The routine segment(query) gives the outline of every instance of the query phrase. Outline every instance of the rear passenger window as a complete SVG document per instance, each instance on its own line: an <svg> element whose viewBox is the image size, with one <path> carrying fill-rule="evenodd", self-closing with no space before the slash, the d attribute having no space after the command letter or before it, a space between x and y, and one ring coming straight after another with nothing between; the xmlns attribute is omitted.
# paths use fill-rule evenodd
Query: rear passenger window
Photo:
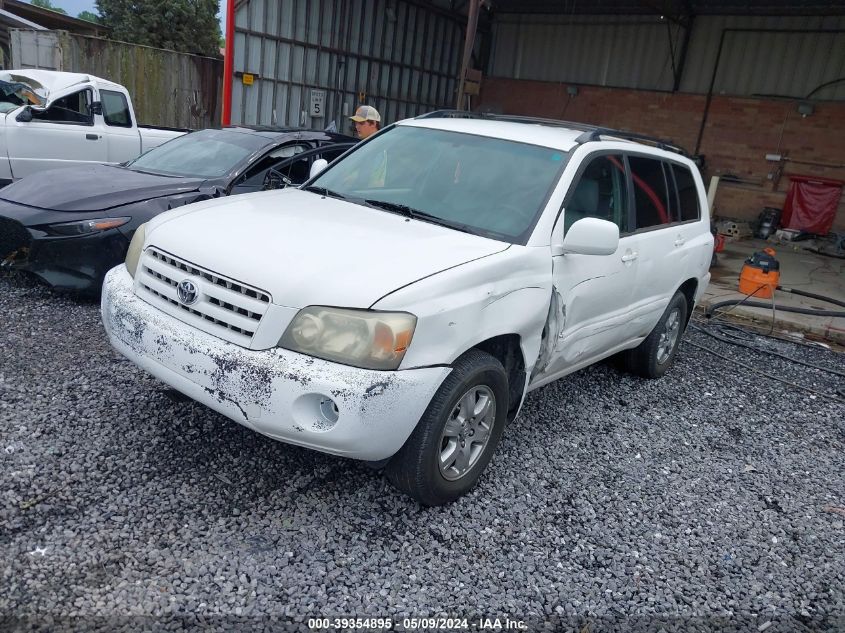
<svg viewBox="0 0 845 633"><path fill-rule="evenodd" d="M634 188L636 227L638 229L667 224L673 221L669 203L667 181L662 161L638 156L629 156L629 161Z"/></svg>
<svg viewBox="0 0 845 633"><path fill-rule="evenodd" d="M566 204L564 211L564 227L567 232L573 223L586 217L592 217L610 221L617 225L621 233L628 232L627 191L624 162L622 155L603 155L592 159L579 179Z"/></svg>
<svg viewBox="0 0 845 633"><path fill-rule="evenodd" d="M672 163L671 167L674 174L677 189L680 208L680 221L698 220L700 217L700 210L698 194L693 176L690 170L683 166Z"/></svg>
<svg viewBox="0 0 845 633"><path fill-rule="evenodd" d="M127 127L131 127L131 121L128 103L124 95L118 92L101 90L100 95L105 123L110 126Z"/></svg>

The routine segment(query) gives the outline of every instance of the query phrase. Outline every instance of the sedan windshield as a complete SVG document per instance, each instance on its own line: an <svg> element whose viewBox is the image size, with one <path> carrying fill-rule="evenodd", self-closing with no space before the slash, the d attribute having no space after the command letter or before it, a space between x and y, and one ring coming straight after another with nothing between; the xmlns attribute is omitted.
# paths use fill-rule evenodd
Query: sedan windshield
<svg viewBox="0 0 845 633"><path fill-rule="evenodd" d="M327 190L352 201L461 230L513 243L526 243L551 189L557 181L568 156L564 151L517 142L456 132L400 125L385 131L363 145L319 176L307 189L316 192Z"/></svg>
<svg viewBox="0 0 845 633"><path fill-rule="evenodd" d="M128 164L127 167L132 170L172 176L192 176L208 178L220 177L230 172L249 156L267 144L267 139L261 136L226 130L203 130L178 137L147 152Z"/></svg>

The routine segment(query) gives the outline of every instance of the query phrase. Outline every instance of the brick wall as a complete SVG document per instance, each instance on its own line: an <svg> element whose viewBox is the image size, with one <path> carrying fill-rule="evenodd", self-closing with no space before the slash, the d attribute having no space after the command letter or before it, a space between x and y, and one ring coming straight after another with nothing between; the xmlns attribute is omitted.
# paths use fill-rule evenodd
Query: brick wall
<svg viewBox="0 0 845 633"><path fill-rule="evenodd" d="M805 118L797 112L797 101L784 99L765 99L713 96L700 150L706 156L705 185L709 186L709 177L732 175L743 181L736 184L721 180L715 203L715 215L752 221L766 205L782 208L790 182L787 176L791 173L845 180L845 168L787 162L777 187L767 176L777 169L777 164L765 161L765 154L781 153L795 160L845 165L845 102L814 102L815 113ZM498 78L484 78L479 107L511 114L540 116L596 124L649 134L671 140L690 151L694 150L706 101L705 95L679 94L583 86L578 86L578 94L572 98L566 93L566 85L556 83ZM845 231L845 196L842 197L833 230Z"/></svg>

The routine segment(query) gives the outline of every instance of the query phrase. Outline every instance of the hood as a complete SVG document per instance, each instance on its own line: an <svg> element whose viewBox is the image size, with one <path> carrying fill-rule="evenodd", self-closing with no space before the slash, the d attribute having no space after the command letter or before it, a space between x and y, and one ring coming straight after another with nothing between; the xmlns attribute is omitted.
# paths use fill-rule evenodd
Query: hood
<svg viewBox="0 0 845 633"><path fill-rule="evenodd" d="M0 198L20 204L43 209L72 212L99 211L153 198L195 191L203 183L204 179L161 176L143 173L108 165L93 164L77 167L63 168L21 179L0 190Z"/></svg>
<svg viewBox="0 0 845 633"><path fill-rule="evenodd" d="M191 205L159 215L148 226L145 242L208 270L269 292L275 304L298 308L313 305L366 308L394 290L436 273L507 249L509 244L386 212L295 189L256 193Z"/></svg>

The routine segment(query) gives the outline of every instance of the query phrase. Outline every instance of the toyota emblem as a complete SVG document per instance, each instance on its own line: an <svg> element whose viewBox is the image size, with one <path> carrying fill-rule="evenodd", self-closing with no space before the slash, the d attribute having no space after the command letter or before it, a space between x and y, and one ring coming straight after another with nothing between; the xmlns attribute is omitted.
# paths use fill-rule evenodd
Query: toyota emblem
<svg viewBox="0 0 845 633"><path fill-rule="evenodd" d="M191 305L195 303L200 295L196 284L191 279L185 279L178 284L177 291L178 298L181 303L185 305Z"/></svg>

